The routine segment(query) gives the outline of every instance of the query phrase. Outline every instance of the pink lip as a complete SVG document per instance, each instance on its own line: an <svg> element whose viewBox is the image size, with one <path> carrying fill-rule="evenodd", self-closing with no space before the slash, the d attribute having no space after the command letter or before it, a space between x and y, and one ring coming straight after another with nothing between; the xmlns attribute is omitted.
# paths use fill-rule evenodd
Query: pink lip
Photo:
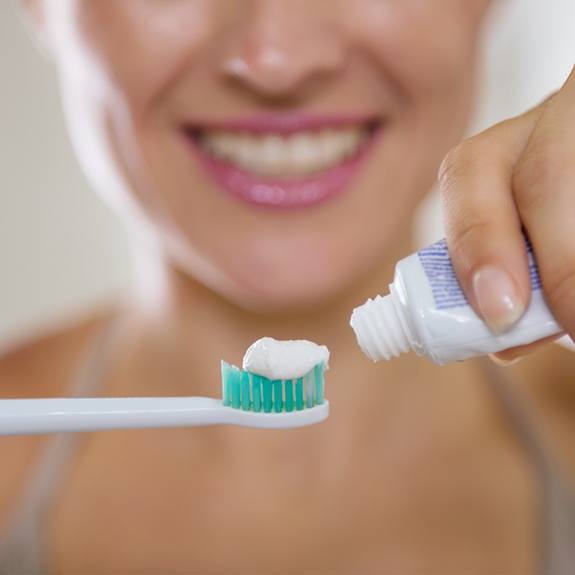
<svg viewBox="0 0 575 575"><path fill-rule="evenodd" d="M339 195L346 190L368 154L379 130L379 123L372 118L343 116L308 116L300 114L273 114L233 120L218 123L188 124L183 129L186 140L200 160L206 171L221 189L248 204L277 209L290 209L308 207L321 203ZM197 136L202 129L220 129L228 131L250 132L258 134L269 133L287 135L305 131L359 125L371 127L370 134L356 154L334 167L313 175L296 179L280 179L267 177L252 173L219 159L206 152L198 143Z"/></svg>

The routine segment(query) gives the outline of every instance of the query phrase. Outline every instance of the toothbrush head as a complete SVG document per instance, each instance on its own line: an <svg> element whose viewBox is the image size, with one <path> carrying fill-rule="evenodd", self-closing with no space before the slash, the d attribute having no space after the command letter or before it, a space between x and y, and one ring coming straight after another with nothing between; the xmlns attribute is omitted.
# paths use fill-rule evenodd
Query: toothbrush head
<svg viewBox="0 0 575 575"><path fill-rule="evenodd" d="M291 379L283 379L272 380L264 376L248 371L242 370L235 366L222 361L221 365L223 396L223 405L231 408L255 413L272 414L288 414L321 407L327 408L327 402L324 397L325 379L325 363L318 363L306 374L302 377Z"/></svg>

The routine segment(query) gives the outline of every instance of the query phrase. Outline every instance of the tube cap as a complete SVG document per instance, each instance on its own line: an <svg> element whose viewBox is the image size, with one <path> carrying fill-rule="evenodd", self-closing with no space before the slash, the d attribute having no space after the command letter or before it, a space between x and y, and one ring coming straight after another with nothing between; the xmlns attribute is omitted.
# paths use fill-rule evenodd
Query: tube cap
<svg viewBox="0 0 575 575"><path fill-rule="evenodd" d="M370 299L363 305L353 311L350 324L356 335L358 343L363 352L374 362L384 359L389 360L411 349L410 341L404 329L391 294L384 297L378 295L374 300Z"/></svg>

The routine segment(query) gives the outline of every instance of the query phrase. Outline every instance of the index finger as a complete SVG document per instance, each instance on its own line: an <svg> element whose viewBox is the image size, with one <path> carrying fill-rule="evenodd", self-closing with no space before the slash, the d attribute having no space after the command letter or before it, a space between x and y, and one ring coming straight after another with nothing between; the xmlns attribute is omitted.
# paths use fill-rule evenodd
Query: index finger
<svg viewBox="0 0 575 575"><path fill-rule="evenodd" d="M512 183L514 166L523 152L541 114L541 109L537 108L519 117L503 122L459 145L447 157L440 172L440 184L447 241L455 273L472 307L494 332L501 332L513 325L523 314L529 302L531 290L527 254L520 220L513 196Z"/></svg>

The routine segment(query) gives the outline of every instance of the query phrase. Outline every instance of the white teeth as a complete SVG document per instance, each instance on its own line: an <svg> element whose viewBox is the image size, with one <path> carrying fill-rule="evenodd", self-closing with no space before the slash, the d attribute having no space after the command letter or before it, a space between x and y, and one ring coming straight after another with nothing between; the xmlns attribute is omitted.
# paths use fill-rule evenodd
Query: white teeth
<svg viewBox="0 0 575 575"><path fill-rule="evenodd" d="M226 158L230 147L230 139L225 134L221 134L216 138L214 138L211 142L210 150L215 157L222 158Z"/></svg>
<svg viewBox="0 0 575 575"><path fill-rule="evenodd" d="M291 136L267 135L260 136L220 131L206 131L200 139L202 147L213 156L226 161L248 171L267 176L302 176L322 171L335 166L356 153L368 135L365 129L355 127L342 129L332 129L315 132L299 133Z"/></svg>
<svg viewBox="0 0 575 575"><path fill-rule="evenodd" d="M281 173L284 160L284 145L281 138L278 136L268 136L261 151L261 162L266 166L268 174L277 174Z"/></svg>
<svg viewBox="0 0 575 575"><path fill-rule="evenodd" d="M256 150L253 142L251 138L244 136L245 137L240 137L237 143L237 148L234 148L234 144L232 139L229 140L232 142L228 151L228 159L235 159L240 166L248 170L253 169L253 164L255 160Z"/></svg>
<svg viewBox="0 0 575 575"><path fill-rule="evenodd" d="M322 164L321 150L321 141L314 140L314 138L307 135L301 134L290 138L287 147L287 151L289 166L293 174L302 173L306 173L312 171Z"/></svg>

